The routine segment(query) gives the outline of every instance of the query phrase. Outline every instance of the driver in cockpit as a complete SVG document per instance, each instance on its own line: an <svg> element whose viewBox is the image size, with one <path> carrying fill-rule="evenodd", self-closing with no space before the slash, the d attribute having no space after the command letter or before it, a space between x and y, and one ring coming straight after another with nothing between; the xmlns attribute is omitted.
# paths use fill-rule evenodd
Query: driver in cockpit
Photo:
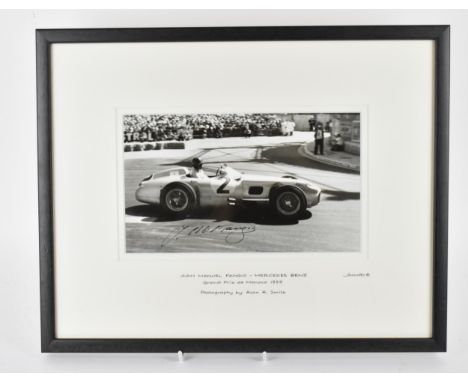
<svg viewBox="0 0 468 382"><path fill-rule="evenodd" d="M200 159L198 158L193 158L192 161L192 166L193 166L190 173L190 177L195 178L204 179L208 177L202 169L202 163Z"/></svg>

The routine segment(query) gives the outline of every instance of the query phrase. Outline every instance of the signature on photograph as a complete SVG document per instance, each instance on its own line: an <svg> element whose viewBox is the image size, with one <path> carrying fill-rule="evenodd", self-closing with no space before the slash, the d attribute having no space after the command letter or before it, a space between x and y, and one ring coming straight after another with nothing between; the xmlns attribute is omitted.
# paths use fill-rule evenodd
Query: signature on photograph
<svg viewBox="0 0 468 382"><path fill-rule="evenodd" d="M246 235L255 231L255 224L239 225L226 224L222 225L216 224L211 225L209 224L203 224L201 225L184 225L176 228L168 234L161 244L161 248L167 247L174 241L183 237L201 237L215 234L224 236L225 242L229 244L237 244L243 241Z"/></svg>

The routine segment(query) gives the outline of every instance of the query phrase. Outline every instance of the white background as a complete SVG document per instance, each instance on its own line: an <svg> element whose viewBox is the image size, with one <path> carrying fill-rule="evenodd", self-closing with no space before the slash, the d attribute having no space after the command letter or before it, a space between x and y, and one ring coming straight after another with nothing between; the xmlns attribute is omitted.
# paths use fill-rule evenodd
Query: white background
<svg viewBox="0 0 468 382"><path fill-rule="evenodd" d="M463 199L466 179L464 147L468 138L466 126L468 121L465 113L468 59L464 48L468 34L468 12L421 12L308 11L246 12L126 12L29 12L3 13L0 17L0 37L3 49L0 63L2 132L1 146L3 183L1 198L3 202L1 255L0 274L0 293L3 310L0 319L0 369L5 370L44 371L73 371L230 370L272 371L277 370L428 370L466 370L467 323L467 279L466 240L464 236L464 219L468 212ZM174 355L40 355L39 350L39 305L36 170L34 28L87 27L123 27L257 25L320 25L350 24L452 24L451 187L449 314L449 352L445 354L350 354L275 355L269 364L257 363L255 355L193 355L186 364L178 365Z"/></svg>

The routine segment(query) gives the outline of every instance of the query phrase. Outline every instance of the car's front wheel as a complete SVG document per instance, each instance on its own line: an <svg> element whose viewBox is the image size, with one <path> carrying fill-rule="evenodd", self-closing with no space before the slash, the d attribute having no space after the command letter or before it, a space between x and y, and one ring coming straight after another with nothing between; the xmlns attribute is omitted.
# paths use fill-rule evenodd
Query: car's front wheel
<svg viewBox="0 0 468 382"><path fill-rule="evenodd" d="M164 210L168 213L173 216L182 217L186 216L192 208L193 202L190 191L186 187L179 185L175 185L177 186L172 186L165 190L164 191L161 196L161 204Z"/></svg>
<svg viewBox="0 0 468 382"><path fill-rule="evenodd" d="M300 192L292 188L285 188L279 190L275 194L272 201L272 206L277 215L282 218L287 219L296 219L303 213L306 208L306 205Z"/></svg>

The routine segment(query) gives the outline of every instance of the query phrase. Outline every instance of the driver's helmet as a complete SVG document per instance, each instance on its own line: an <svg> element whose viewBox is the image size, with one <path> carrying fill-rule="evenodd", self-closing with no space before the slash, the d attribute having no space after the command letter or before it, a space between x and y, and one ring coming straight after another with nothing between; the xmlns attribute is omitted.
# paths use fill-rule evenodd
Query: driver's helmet
<svg viewBox="0 0 468 382"><path fill-rule="evenodd" d="M202 167L202 163L200 159L198 158L194 158L192 160L192 164L193 166L196 170L200 170Z"/></svg>

